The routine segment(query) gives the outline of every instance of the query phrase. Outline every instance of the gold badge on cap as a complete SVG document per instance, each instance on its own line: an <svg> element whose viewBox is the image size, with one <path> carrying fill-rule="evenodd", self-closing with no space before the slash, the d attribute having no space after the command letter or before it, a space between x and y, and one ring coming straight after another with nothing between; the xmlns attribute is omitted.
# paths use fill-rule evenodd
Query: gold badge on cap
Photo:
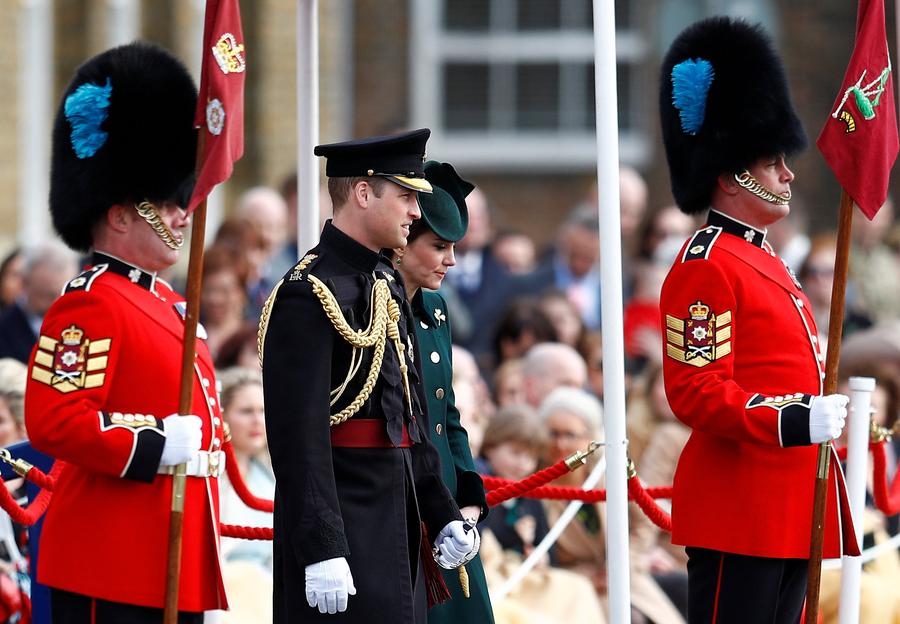
<svg viewBox="0 0 900 624"><path fill-rule="evenodd" d="M82 389L102 386L105 379L105 370L108 364L108 354L111 344L111 339L90 340L83 330L73 324L61 332L61 341L45 335L40 336L31 375L34 380L44 383L64 393Z"/></svg>
<svg viewBox="0 0 900 624"><path fill-rule="evenodd" d="M732 316L730 310L718 315L713 313L708 305L699 300L689 306L689 318L682 319L666 314L666 354L677 361L701 368L731 353L731 326Z"/></svg>

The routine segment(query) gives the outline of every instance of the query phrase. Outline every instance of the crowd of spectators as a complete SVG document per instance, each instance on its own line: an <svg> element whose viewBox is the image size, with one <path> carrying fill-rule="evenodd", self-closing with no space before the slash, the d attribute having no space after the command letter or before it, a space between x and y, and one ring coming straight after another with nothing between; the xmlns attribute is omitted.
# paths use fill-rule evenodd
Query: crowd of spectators
<svg viewBox="0 0 900 624"><path fill-rule="evenodd" d="M484 473L517 480L602 437L603 368L602 363L599 210L604 210L594 189L563 218L546 251L521 231L496 222L489 198L478 188L468 197L469 231L457 246L457 260L442 288L454 337L454 393L473 454ZM231 425L242 474L255 495L270 498L275 486L266 454L256 330L262 306L272 288L297 259L295 181L292 177L280 190L258 187L244 193L205 251L201 304L201 331L220 371L222 412ZM670 205L647 211L647 188L638 172L623 167L620 180L624 291L624 334L629 452L647 486L670 486L679 454L690 433L669 408L662 382L662 348L658 304L661 283L685 241L702 224ZM875 416L883 426L894 427L900 406L900 229L889 201L873 220L854 219L841 374L876 377ZM603 505L584 505L536 570L496 608L498 622L563 622L572 604L579 604L578 622L603 622L606 582ZM0 262L0 359L0 373L16 361L26 363L43 315L66 283L80 271L77 258L56 243L13 250ZM635 509L630 518L633 622L683 623L686 604L686 555ZM493 590L540 543L566 504L525 498L498 505L483 523L485 568ZM826 346L836 243L835 232L808 233L801 218L793 217L772 228L768 241L796 272L814 307L821 344ZM271 544L255 543L253 547L227 542L222 547L234 583L271 584ZM21 416L24 369L19 374L0 374L0 446L26 438ZM228 482L223 480L222 517L224 522L263 525L272 519L242 510ZM870 509L869 532L883 536L897 533L897 517L885 518ZM579 486L588 472L583 469L560 478L555 484ZM899 444L894 439L888 451L889 477L896 471ZM540 605L533 596L563 590L570 600L549 597ZM247 597L250 611L268 603L255 593ZM221 613L221 621L268 621L260 618L238 620ZM869 580L870 592L885 585ZM825 582L823 597L835 591ZM900 594L896 582L887 592Z"/></svg>

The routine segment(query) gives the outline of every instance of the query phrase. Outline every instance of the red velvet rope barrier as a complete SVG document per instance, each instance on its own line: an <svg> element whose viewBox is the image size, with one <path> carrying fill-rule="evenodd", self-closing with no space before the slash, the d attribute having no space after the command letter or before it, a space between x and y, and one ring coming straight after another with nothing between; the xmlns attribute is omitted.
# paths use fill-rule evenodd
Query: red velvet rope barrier
<svg viewBox="0 0 900 624"><path fill-rule="evenodd" d="M506 500L527 494L530 499L579 500L586 503L605 502L607 493L604 489L585 490L575 487L549 486L544 485L566 473L569 468L561 461L520 481L512 481L491 476L483 476L489 506L494 506ZM26 509L18 504L0 480L0 506L16 523L32 526L46 512L58 476L64 466L64 462L56 461L49 475L35 467L30 468L25 478L43 489ZM887 481L884 442L870 444L870 449L873 455L874 496L877 507L888 516L900 513L900 479L896 475L889 488ZM658 498L671 498L672 490L671 486L645 488L635 476L628 481L629 499L635 502L655 525L666 531L671 531L671 517L654 502ZM248 507L266 512L273 512L273 501L257 497L250 492L241 475L230 443L225 443L226 469L231 483L240 498ZM220 523L221 536L257 540L273 540L272 528L233 525ZM846 458L846 446L836 450L840 459Z"/></svg>
<svg viewBox="0 0 900 624"><path fill-rule="evenodd" d="M584 490L578 487L564 486L541 486L527 492L527 498L538 499L569 500L579 500L586 503L594 503L605 502L607 497L607 491L603 489ZM648 495L654 499L671 499L672 491L671 485L645 488ZM491 491L516 482L487 475L482 475L483 482L487 490ZM629 500L634 500L633 496L629 495Z"/></svg>
<svg viewBox="0 0 900 624"><path fill-rule="evenodd" d="M244 481L239 469L238 465L231 442L229 440L224 446L226 457L226 470L230 483L241 500L244 504L253 509L264 512L272 513L274 510L274 501L254 496Z"/></svg>
<svg viewBox="0 0 900 624"><path fill-rule="evenodd" d="M220 523L220 528L221 536L252 540L273 540L273 536L274 532L272 528L264 527L257 527L234 525Z"/></svg>
<svg viewBox="0 0 900 624"><path fill-rule="evenodd" d="M641 483L639 478L636 476L630 478L628 481L629 494L639 506L646 516L657 526L661 529L667 532L671 532L672 528L672 523L671 516L658 506L656 502L652 499Z"/></svg>
<svg viewBox="0 0 900 624"><path fill-rule="evenodd" d="M518 497L559 477L568 472L570 470L563 459L555 464L538 472L531 475L523 480L514 482L508 482L508 484L488 492L486 497L488 506L495 506L503 501Z"/></svg>
<svg viewBox="0 0 900 624"><path fill-rule="evenodd" d="M14 522L27 526L33 525L45 512L50 502L52 494L51 489L43 489L33 501L26 507L20 506L7 489L4 482L0 478L0 508L7 512ZM50 483L55 481L65 463L56 461L49 475L40 472Z"/></svg>
<svg viewBox="0 0 900 624"><path fill-rule="evenodd" d="M876 505L885 515L890 516L900 513L900 479L896 474L890 486L888 486L888 480L886 470L886 452L885 448L886 440L876 443L871 443L870 448L873 458L873 471L874 475L873 493Z"/></svg>
<svg viewBox="0 0 900 624"><path fill-rule="evenodd" d="M53 492L56 482L56 475L58 475L58 471L54 474L53 470L55 469L57 465L61 465L63 462L56 461L50 475L45 473L34 465L25 475L25 479L45 490Z"/></svg>

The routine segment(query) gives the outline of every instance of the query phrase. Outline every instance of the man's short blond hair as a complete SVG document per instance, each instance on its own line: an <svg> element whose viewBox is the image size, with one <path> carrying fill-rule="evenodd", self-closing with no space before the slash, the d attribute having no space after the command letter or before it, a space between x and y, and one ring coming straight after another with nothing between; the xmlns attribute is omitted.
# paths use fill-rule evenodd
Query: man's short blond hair
<svg viewBox="0 0 900 624"><path fill-rule="evenodd" d="M331 198L334 210L336 211L348 201L352 189L360 182L366 182L371 186L376 197L381 197L384 187L389 181L379 176L356 176L352 177L333 177L329 178L327 183L329 194Z"/></svg>

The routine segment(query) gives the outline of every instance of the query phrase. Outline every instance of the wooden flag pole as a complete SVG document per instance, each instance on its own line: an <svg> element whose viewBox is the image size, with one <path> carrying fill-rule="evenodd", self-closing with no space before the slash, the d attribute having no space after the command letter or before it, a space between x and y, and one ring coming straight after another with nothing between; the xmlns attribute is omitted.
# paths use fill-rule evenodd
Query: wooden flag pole
<svg viewBox="0 0 900 624"><path fill-rule="evenodd" d="M186 307L178 414L185 415L192 413L196 332L199 316L200 296L206 220L207 202L205 197L192 214L192 229L186 292ZM179 464L173 477L168 550L165 600L163 624L177 624L179 587L186 479L186 464ZM198 137L196 170L198 171L205 145L205 130L201 129Z"/></svg>
<svg viewBox="0 0 900 624"><path fill-rule="evenodd" d="M846 287L848 274L853 202L847 191L842 189L839 216L834 280L832 290L830 309L824 395L834 394L837 390L838 370L844 313ZM831 442L819 444L818 452L811 534L805 622L815 624L818 616L820 582L824 537L824 524L831 451Z"/></svg>

